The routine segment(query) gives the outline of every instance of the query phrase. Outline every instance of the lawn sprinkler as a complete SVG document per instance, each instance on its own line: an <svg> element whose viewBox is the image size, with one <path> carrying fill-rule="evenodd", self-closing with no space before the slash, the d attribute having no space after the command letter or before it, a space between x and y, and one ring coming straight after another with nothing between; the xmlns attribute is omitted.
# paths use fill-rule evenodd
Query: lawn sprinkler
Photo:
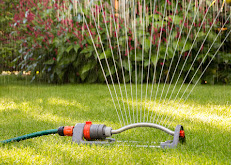
<svg viewBox="0 0 231 165"><path fill-rule="evenodd" d="M64 126L60 127L57 129L48 130L34 133L14 138L2 141L0 142L3 143L7 143L17 141L19 141L31 138L50 134L54 134L58 133L61 136L72 136L72 140L74 143L83 144L109 144L115 142L115 139L109 138L107 137L110 137L114 134L118 134L130 129L138 127L149 127L158 129L163 131L167 133L168 134L173 136L173 140L169 140L165 142L162 142L160 146L163 148L175 148L178 144L179 143L184 143L185 141L185 135L184 131L183 126L179 125L176 126L175 131L173 131L167 128L157 124L151 123L136 123L125 126L120 128L116 130L114 130L110 127L105 126L107 125L101 124L92 124L91 120L86 122L87 123L78 123L74 126Z"/></svg>

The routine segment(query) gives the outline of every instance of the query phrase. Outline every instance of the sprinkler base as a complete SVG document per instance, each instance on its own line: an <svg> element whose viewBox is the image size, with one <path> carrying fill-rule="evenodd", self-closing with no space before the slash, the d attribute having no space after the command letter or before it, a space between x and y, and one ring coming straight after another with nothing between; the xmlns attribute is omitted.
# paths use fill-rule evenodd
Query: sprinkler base
<svg viewBox="0 0 231 165"><path fill-rule="evenodd" d="M184 143L186 142L185 136L183 128L183 126L179 125L177 125L177 127L175 129L173 140L169 140L165 142L162 142L160 146L163 148L175 148L179 142Z"/></svg>
<svg viewBox="0 0 231 165"><path fill-rule="evenodd" d="M72 141L79 144L106 144L115 142L115 139L107 138L105 137L111 137L113 133L114 134L117 134L129 129L137 127L151 127L162 130L163 131L173 136L173 140L169 140L165 142L162 142L160 145L161 148L175 148L178 144L179 143L184 143L185 141L185 134L183 128L183 126L179 125L176 126L175 131L172 131L162 126L156 124L150 123L137 123L129 125L128 125L117 130L112 130L112 128L110 127L106 127L105 125L101 124L92 124L91 122L88 122L84 123L79 123L74 126L73 129Z"/></svg>

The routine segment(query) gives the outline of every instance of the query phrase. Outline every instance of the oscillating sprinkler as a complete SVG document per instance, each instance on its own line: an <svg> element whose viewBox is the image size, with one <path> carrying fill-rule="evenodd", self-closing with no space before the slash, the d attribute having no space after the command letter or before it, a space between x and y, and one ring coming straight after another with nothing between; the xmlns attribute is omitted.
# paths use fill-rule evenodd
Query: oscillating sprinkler
<svg viewBox="0 0 231 165"><path fill-rule="evenodd" d="M185 135L184 131L183 126L179 125L176 126L175 131L173 131L167 128L157 124L151 123L136 123L125 126L116 130L114 130L110 127L105 126L107 125L101 124L92 124L91 120L86 122L87 123L78 123L74 126L64 126L60 127L57 129L49 130L38 132L6 140L0 142L3 143L8 143L10 142L19 141L31 138L50 134L55 134L57 133L61 136L72 136L72 140L74 143L83 144L107 144L115 142L115 139L109 138L107 137L110 137L114 134L118 134L130 129L138 127L150 127L158 129L163 131L167 133L168 134L173 136L173 140L169 140L161 143L161 147L164 148L172 148L176 147L179 143L184 143L185 141Z"/></svg>

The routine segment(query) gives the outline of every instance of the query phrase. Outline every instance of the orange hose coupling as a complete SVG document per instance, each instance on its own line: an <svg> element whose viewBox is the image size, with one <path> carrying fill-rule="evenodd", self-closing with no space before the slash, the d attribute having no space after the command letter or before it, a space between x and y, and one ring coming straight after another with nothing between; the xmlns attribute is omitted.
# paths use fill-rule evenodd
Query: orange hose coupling
<svg viewBox="0 0 231 165"><path fill-rule="evenodd" d="M90 128L92 124L92 122L90 121L86 121L86 123L83 130L84 138L87 140L91 140L90 133Z"/></svg>
<svg viewBox="0 0 231 165"><path fill-rule="evenodd" d="M63 130L64 136L72 136L73 134L73 130L74 126L65 126Z"/></svg>
<svg viewBox="0 0 231 165"><path fill-rule="evenodd" d="M72 136L73 134L73 130L74 126L64 126L66 127L63 126L61 127L59 127L58 130L58 134L61 136Z"/></svg>

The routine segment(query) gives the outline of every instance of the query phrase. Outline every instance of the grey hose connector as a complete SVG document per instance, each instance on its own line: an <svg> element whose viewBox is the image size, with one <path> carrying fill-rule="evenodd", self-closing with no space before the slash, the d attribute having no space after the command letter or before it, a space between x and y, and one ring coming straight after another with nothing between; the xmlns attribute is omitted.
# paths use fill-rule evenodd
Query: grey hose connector
<svg viewBox="0 0 231 165"><path fill-rule="evenodd" d="M135 124L131 124L123 127L116 130L112 130L111 133L112 134L116 134L126 131L126 130L138 127L150 127L154 128L159 129L169 134L170 135L174 136L174 131L171 130L167 128L157 124L151 123L133 123Z"/></svg>
<svg viewBox="0 0 231 165"><path fill-rule="evenodd" d="M112 135L112 128L110 127L106 127L105 130L105 136L107 137L111 137Z"/></svg>

